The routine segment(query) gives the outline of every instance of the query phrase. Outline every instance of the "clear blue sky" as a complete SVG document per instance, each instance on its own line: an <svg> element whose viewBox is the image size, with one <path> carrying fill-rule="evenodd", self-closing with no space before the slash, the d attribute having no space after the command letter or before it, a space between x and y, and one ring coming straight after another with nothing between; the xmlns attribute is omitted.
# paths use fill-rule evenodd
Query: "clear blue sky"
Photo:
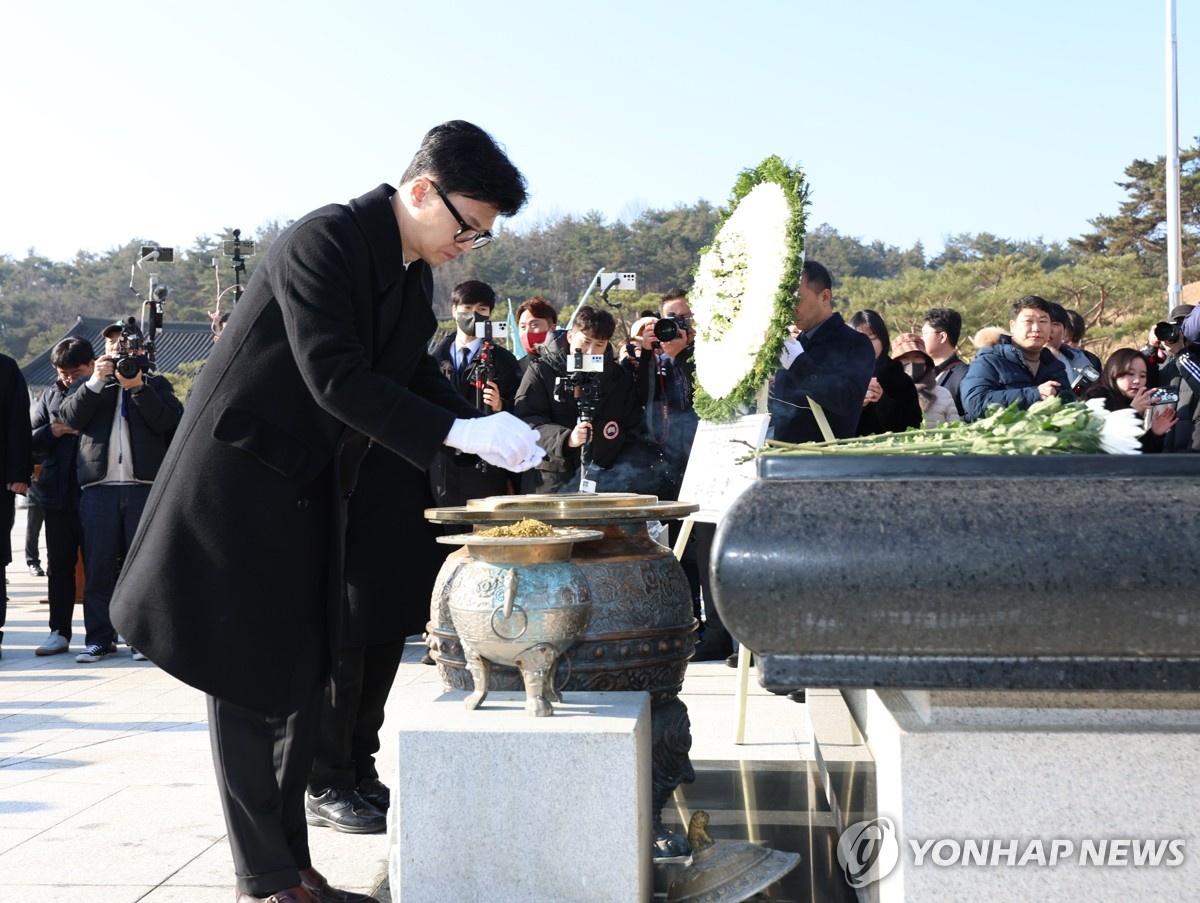
<svg viewBox="0 0 1200 903"><path fill-rule="evenodd" d="M198 236L237 226L249 234L268 221L294 219L320 204L347 199L400 175L427 127L453 117L474 120L500 139L529 180L533 201L513 225L597 209L612 221L646 209L726 199L738 171L773 153L804 167L812 186L811 224L828 222L844 233L907 247L919 238L932 253L948 234L987 231L1011 238L1062 240L1088 230L1088 218L1115 211L1124 194L1114 184L1130 161L1165 153L1165 4L1156 0L1011 0L1005 3L767 0L577 3L523 1L458 3L255 0L138 4L71 0L50 4L8 4L2 21L5 49L0 61L6 127L0 181L0 253L22 258L30 248L55 260L121 246L134 237L189 248ZM1180 141L1186 148L1200 131L1200 5L1179 2ZM595 261L597 266L636 268L637 261Z"/></svg>

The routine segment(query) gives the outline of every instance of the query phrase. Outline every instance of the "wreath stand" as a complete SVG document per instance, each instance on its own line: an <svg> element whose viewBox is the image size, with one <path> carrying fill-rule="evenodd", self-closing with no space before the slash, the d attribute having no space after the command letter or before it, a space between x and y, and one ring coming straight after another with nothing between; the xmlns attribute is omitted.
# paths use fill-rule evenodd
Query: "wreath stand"
<svg viewBox="0 0 1200 903"><path fill-rule="evenodd" d="M710 480L715 474L728 475L727 456L720 459L725 466L715 466L711 459L723 451L727 454L726 442L744 442L757 448L764 442L770 415L759 414L744 416L730 423L718 424L701 421L684 477L679 498L705 499L700 510L684 519L673 549L676 558L681 561L695 522L717 523L737 496L755 477L747 472L740 464L732 477L715 484ZM744 745L749 674L753 652L740 643L737 650L737 675L735 745ZM809 397L808 404L826 442L836 438L820 405ZM763 386L756 398L756 410L767 410L767 387ZM702 474L711 481L701 487L696 479L689 480L689 475Z"/></svg>

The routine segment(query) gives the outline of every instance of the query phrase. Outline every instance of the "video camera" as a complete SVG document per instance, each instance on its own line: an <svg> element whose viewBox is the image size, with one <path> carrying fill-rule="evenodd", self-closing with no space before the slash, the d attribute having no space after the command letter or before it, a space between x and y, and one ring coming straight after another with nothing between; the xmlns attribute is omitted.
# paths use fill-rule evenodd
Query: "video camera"
<svg viewBox="0 0 1200 903"><path fill-rule="evenodd" d="M567 352L567 376L555 378L554 399L560 403L564 403L569 399L574 400L577 405L579 422L591 422L597 412L601 398L599 379L605 367L605 358L603 354L585 354L581 351Z"/></svg>

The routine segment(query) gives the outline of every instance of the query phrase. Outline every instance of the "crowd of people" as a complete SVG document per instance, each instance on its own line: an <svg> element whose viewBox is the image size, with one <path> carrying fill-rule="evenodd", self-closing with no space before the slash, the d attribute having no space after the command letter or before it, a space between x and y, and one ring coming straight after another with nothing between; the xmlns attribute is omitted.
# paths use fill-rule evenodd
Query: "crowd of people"
<svg viewBox="0 0 1200 903"><path fill-rule="evenodd" d="M105 330L103 354L81 335L62 340L51 351L57 379L32 405L16 362L0 355L0 421L5 431L5 505L11 526L16 496L27 494L45 522L50 630L36 655L65 654L73 641L76 558L84 561L84 641L75 661L92 665L115 655L122 634L134 659L151 661L207 695L214 764L232 848L239 903L372 900L331 886L308 856L307 824L360 834L383 831L391 795L373 766L385 704L407 637L423 629L435 574L446 551L423 511L483 496L531 492L630 491L677 499L696 433L693 315L684 289L672 290L627 326L600 305L581 305L564 325L548 299L531 297L516 308L517 334L504 343L492 287L472 280L452 290L453 333L437 340L430 269L493 241L492 225L526 203L525 179L487 132L460 120L432 128L398 183L309 213L281 236L256 271L184 405L144 358L124 367L121 321ZM812 260L804 262L793 317L767 397L774 438L790 442L820 441L977 419L995 404L1028 406L1046 397L1097 397L1110 409L1130 408L1144 418L1144 452L1200 451L1196 310L1184 305L1155 327L1145 347L1118 349L1103 363L1081 348L1082 317L1036 295L1015 300L1007 329L977 334L974 360L959 357L962 317L950 308L931 308L917 332L894 338L878 311L835 312L830 271ZM697 524L684 563L700 628L697 660L726 658L733 644L706 600L711 524Z"/></svg>

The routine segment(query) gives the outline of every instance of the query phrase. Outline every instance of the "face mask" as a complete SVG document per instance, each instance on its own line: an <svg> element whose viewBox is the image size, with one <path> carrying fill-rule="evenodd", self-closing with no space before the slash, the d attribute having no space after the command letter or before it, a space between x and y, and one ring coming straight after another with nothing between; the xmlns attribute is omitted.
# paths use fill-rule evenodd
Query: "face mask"
<svg viewBox="0 0 1200 903"><path fill-rule="evenodd" d="M475 332L476 314L474 311L468 311L455 313L454 318L458 328L462 333L473 336Z"/></svg>
<svg viewBox="0 0 1200 903"><path fill-rule="evenodd" d="M548 331L531 331L524 333L521 337L521 343L527 353L532 354L534 353L535 346L545 342L548 335Z"/></svg>
<svg viewBox="0 0 1200 903"><path fill-rule="evenodd" d="M921 362L912 362L904 365L904 368L914 383L919 382L924 378L926 371L926 365Z"/></svg>

